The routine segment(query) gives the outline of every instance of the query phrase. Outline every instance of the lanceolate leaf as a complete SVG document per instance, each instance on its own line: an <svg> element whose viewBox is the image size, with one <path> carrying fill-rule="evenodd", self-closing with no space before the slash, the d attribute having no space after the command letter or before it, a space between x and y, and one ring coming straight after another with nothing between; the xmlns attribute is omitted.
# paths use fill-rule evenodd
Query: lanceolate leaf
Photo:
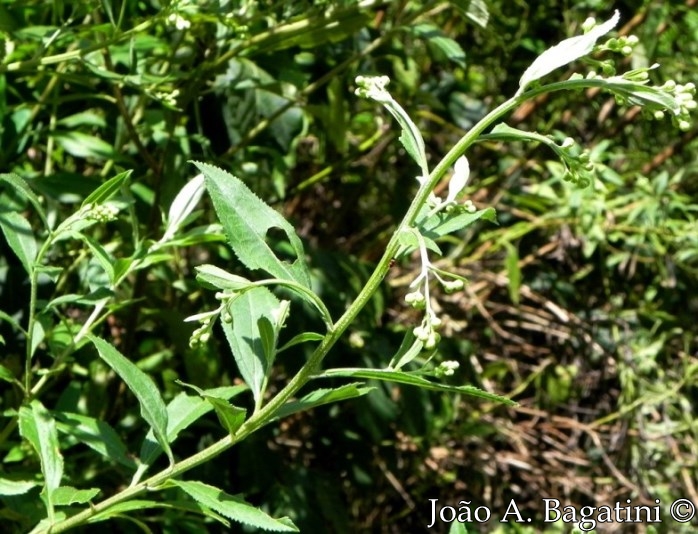
<svg viewBox="0 0 698 534"><path fill-rule="evenodd" d="M270 358L269 350L269 341L265 344L262 340L259 321L263 317L273 325L277 323L273 314L281 307L282 303L265 287L257 287L247 291L232 301L229 307L229 311L232 316L232 323L223 322L222 326L241 375L250 388L256 401L260 398L266 384L266 378L273 362L273 350ZM268 334L265 329L264 335Z"/></svg>
<svg viewBox="0 0 698 534"><path fill-rule="evenodd" d="M6 182L19 191L30 202L45 225L48 229L49 224L46 218L43 206L42 206L41 202L37 196L29 186L25 180L16 174L11 173L9 174L0 174L0 181Z"/></svg>
<svg viewBox="0 0 698 534"><path fill-rule="evenodd" d="M97 349L100 356L122 379L138 400L142 416L151 427L158 442L173 464L174 460L167 437L168 415L166 407L157 387L151 378L142 371L132 362L122 355L119 351L106 341L93 335L87 336Z"/></svg>
<svg viewBox="0 0 698 534"><path fill-rule="evenodd" d="M548 49L539 56L534 61L524 73L520 80L518 94L522 93L530 83L539 79L556 69L563 66L592 52L598 39L612 30L618 23L620 15L617 9L612 18L605 22L593 28L585 34L567 39Z"/></svg>
<svg viewBox="0 0 698 534"><path fill-rule="evenodd" d="M81 206L82 207L92 204L102 204L114 196L129 177L132 171L128 170L108 180L97 188L89 195L85 198Z"/></svg>
<svg viewBox="0 0 698 534"><path fill-rule="evenodd" d="M48 410L37 400L33 400L29 406L23 406L19 412L19 426L21 435L30 443L39 456L43 475L45 480L43 494L45 496L49 518L53 517L54 501L54 492L60 485L63 474L63 459L59 449L58 437L55 422Z"/></svg>
<svg viewBox="0 0 698 534"><path fill-rule="evenodd" d="M264 512L248 503L239 497L231 495L215 487L196 481L185 481L173 480L172 482L200 504L232 520L261 530L279 532L298 532L298 529L289 518L274 519Z"/></svg>
<svg viewBox="0 0 698 534"><path fill-rule="evenodd" d="M240 261L250 269L262 269L276 278L292 280L310 288L310 279L302 244L293 227L277 212L262 201L239 179L217 167L203 163L193 162L205 176L206 186L212 199L217 215L224 228L230 244ZM266 241L267 232L272 229L281 229L287 236L296 259L292 264L279 258Z"/></svg>
<svg viewBox="0 0 698 534"><path fill-rule="evenodd" d="M295 413L308 410L321 405L326 404L333 403L365 395L374 389L373 387L361 387L363 384L348 384L337 388L329 389L319 389L310 393L299 400L289 402L280 408L275 415L275 418L283 418Z"/></svg>
<svg viewBox="0 0 698 534"><path fill-rule="evenodd" d="M65 412L56 412L57 428L61 432L69 435L86 445L106 458L117 462L135 470L136 464L133 458L129 456L127 448L114 429L107 422L83 415Z"/></svg>
<svg viewBox="0 0 698 534"><path fill-rule="evenodd" d="M33 264L37 254L37 246L30 223L19 213L12 211L0 212L0 227L8 244L22 264L27 273L31 274L33 270Z"/></svg>
<svg viewBox="0 0 698 534"><path fill-rule="evenodd" d="M464 394L510 405L515 405L516 403L508 398L487 392L473 386L454 386L433 382L423 377L410 373L398 371L383 369L343 368L345 369L332 369L324 371L319 377L331 377L338 376L379 380L415 386L430 390L443 392Z"/></svg>
<svg viewBox="0 0 698 534"><path fill-rule="evenodd" d="M440 212L427 220L420 223L420 227L424 235L434 239L462 229L472 224L477 220L482 219L492 222L496 222L496 211L492 208L487 208L472 213L465 211L455 209L448 213Z"/></svg>

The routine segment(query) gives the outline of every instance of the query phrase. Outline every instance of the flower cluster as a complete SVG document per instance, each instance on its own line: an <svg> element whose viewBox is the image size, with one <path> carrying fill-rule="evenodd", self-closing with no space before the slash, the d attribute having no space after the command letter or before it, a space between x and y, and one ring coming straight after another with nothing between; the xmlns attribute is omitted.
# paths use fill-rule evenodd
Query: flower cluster
<svg viewBox="0 0 698 534"><path fill-rule="evenodd" d="M156 92L153 96L160 101L166 105L173 108L177 106L177 99L180 95L179 89L175 89L169 92L163 91Z"/></svg>
<svg viewBox="0 0 698 534"><path fill-rule="evenodd" d="M438 331L442 325L442 321L434 311L430 297L430 277L436 278L446 293L451 293L461 290L465 282L463 278L435 267L429 260L424 240L420 237L420 250L422 262L422 268L420 273L410 285L411 291L405 295L405 301L413 307L425 311L424 317L420 325L413 329L414 336L422 342L424 349L431 350L435 348L440 338Z"/></svg>
<svg viewBox="0 0 698 534"><path fill-rule="evenodd" d="M356 77L355 81L357 85L355 92L356 95L362 98L372 99L382 103L391 102L394 100L386 88L390 81L389 76L360 76L362 75Z"/></svg>
<svg viewBox="0 0 698 534"><path fill-rule="evenodd" d="M185 322L199 321L199 326L192 333L190 337L189 343L190 349L205 343L210 339L212 328L216 318L220 316L222 321L228 323L232 322L232 317L228 309L231 302L239 293L217 292L215 298L221 301L221 305L214 310L194 315L186 318Z"/></svg>
<svg viewBox="0 0 698 534"><path fill-rule="evenodd" d="M118 207L112 204L92 204L87 211L85 215L86 219L94 220L102 223L112 221L117 218L119 211Z"/></svg>
<svg viewBox="0 0 698 534"><path fill-rule="evenodd" d="M455 372L460 366L459 362L451 360L441 362L439 366L434 369L434 373L436 377L453 376Z"/></svg>
<svg viewBox="0 0 698 534"><path fill-rule="evenodd" d="M558 151L562 162L566 169L564 180L573 183L582 188L587 187L591 183L595 166L591 161L589 151L586 149L581 150L573 138L567 136L558 147Z"/></svg>
<svg viewBox="0 0 698 534"><path fill-rule="evenodd" d="M190 21L184 18L178 13L172 13L166 18L169 23L174 25L177 30L184 30L190 28L191 24Z"/></svg>
<svg viewBox="0 0 698 534"><path fill-rule="evenodd" d="M683 131L687 131L691 128L690 117L690 113L695 110L698 106L695 99L696 87L694 83L678 84L673 80L669 80L660 88L664 91L672 96L678 105L678 110L672 118L673 121L678 128ZM664 113L660 110L656 110L653 115L655 119L664 119Z"/></svg>

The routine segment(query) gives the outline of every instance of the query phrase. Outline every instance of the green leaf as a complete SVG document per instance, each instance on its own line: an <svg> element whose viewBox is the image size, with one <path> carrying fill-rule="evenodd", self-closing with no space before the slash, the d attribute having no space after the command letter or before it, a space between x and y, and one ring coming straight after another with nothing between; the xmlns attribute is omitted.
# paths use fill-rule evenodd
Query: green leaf
<svg viewBox="0 0 698 534"><path fill-rule="evenodd" d="M167 455L172 464L174 460L167 437L168 419L168 412L160 393L152 379L142 371L132 362L122 355L119 351L106 341L88 333L88 337L97 349L100 356L122 379L138 400L142 417L151 427L158 442Z"/></svg>
<svg viewBox="0 0 698 534"><path fill-rule="evenodd" d="M50 226L46 218L45 212L40 200L25 180L16 174L12 173L8 174L2 173L0 176L0 181L6 182L23 195L32 205L46 227L48 229Z"/></svg>
<svg viewBox="0 0 698 534"><path fill-rule="evenodd" d="M8 368L2 365L0 365L0 380L11 383L14 382L16 377L14 375Z"/></svg>
<svg viewBox="0 0 698 534"><path fill-rule="evenodd" d="M414 34L426 40L432 46L450 60L462 67L465 67L465 52L459 44L454 40L446 36L438 26L431 24L420 24L410 28Z"/></svg>
<svg viewBox="0 0 698 534"><path fill-rule="evenodd" d="M478 220L483 219L492 222L496 222L496 211L490 207L471 213L461 209L454 209L447 213L440 212L423 222L419 223L421 229L425 236L435 239L442 236L447 235L467 227Z"/></svg>
<svg viewBox="0 0 698 534"><path fill-rule="evenodd" d="M464 523L462 523L458 521L454 521L449 529L448 534L468 534L468 532L467 528Z"/></svg>
<svg viewBox="0 0 698 534"><path fill-rule="evenodd" d="M27 406L21 407L19 411L19 427L21 435L27 440L39 455L42 473L45 481L42 493L45 498L49 519L54 517L54 492L60 485L63 474L63 458L60 452L56 426L55 421L49 412L36 398Z"/></svg>
<svg viewBox="0 0 698 534"><path fill-rule="evenodd" d="M341 368L323 371L318 377L333 377L338 376L345 377L371 379L386 381L415 386L428 390L464 394L509 405L516 405L516 403L508 398L487 392L473 386L454 386L443 384L433 382L415 374L392 370L369 369L355 368Z"/></svg>
<svg viewBox="0 0 698 534"><path fill-rule="evenodd" d="M232 520L249 526L267 531L282 532L298 532L298 529L289 518L274 519L264 512L248 503L239 497L231 495L215 487L196 481L187 481L173 480L172 482L200 504L211 509Z"/></svg>
<svg viewBox="0 0 698 534"><path fill-rule="evenodd" d="M63 132L55 132L51 133L51 137L67 152L73 156L79 158L91 158L102 161L112 159L118 159L119 155L114 149L112 145L106 142L98 137L74 130Z"/></svg>
<svg viewBox="0 0 698 534"><path fill-rule="evenodd" d="M482 0L451 0L451 3L467 18L482 28L486 28L489 20L489 11L486 3Z"/></svg>
<svg viewBox="0 0 698 534"><path fill-rule="evenodd" d="M0 309L0 320L7 322L13 329L22 332L26 337L26 331L22 327L17 320L12 317L5 312Z"/></svg>
<svg viewBox="0 0 698 534"><path fill-rule="evenodd" d="M418 339L416 337L411 329L408 329L398 350L391 360L389 367L393 369L399 370L419 355L423 349L424 343Z"/></svg>
<svg viewBox="0 0 698 534"><path fill-rule="evenodd" d="M37 255L37 246L30 223L19 213L12 211L0 212L0 227L8 244L22 264L28 274L32 274L34 261Z"/></svg>
<svg viewBox="0 0 698 534"><path fill-rule="evenodd" d="M106 422L88 416L66 412L53 412L57 422L57 427L59 431L71 436L100 454L104 457L117 462L129 468L136 469L136 463L130 455L126 446L112 427Z"/></svg>
<svg viewBox="0 0 698 534"><path fill-rule="evenodd" d="M8 496L23 495L38 485L37 482L29 480L21 481L23 480L13 480L2 478L0 478L0 496Z"/></svg>
<svg viewBox="0 0 698 534"><path fill-rule="evenodd" d="M307 343L305 342L322 341L325 336L321 334L313 332L305 332L295 336L280 348L277 350L277 354L289 348L298 344Z"/></svg>
<svg viewBox="0 0 698 534"><path fill-rule="evenodd" d="M282 304L266 287L257 287L249 290L232 300L228 310L233 318L232 323L222 322L222 326L232 352L242 377L252 391L255 401L260 399L266 384L266 379L273 363L273 354L269 355L262 340L259 324L260 318L265 317L271 324L276 324L275 315L281 308Z"/></svg>
<svg viewBox="0 0 698 534"><path fill-rule="evenodd" d="M277 278L295 281L306 287L310 287L310 278L301 241L290 224L277 212L262 201L239 179L221 169L204 163L194 162L197 168L204 174L207 187L219 219L223 225L230 244L240 261L250 269L261 269ZM266 242L267 232L274 228L282 229L288 239L296 259L292 264L280 259Z"/></svg>
<svg viewBox="0 0 698 534"><path fill-rule="evenodd" d="M174 397L167 406L168 419L167 438L168 443L173 443L177 438L180 432L188 427L203 416L213 410L213 405L200 396L190 396L183 392ZM139 455L142 463L133 479L138 479L157 458L162 452L162 448L157 442L151 429L143 441ZM203 390L208 396L228 400L247 390L247 386L237 385Z"/></svg>
<svg viewBox="0 0 698 534"><path fill-rule="evenodd" d="M116 194L131 175L132 171L128 170L119 174L97 187L91 194L86 197L81 205L83 208L92 204L101 204L112 198Z"/></svg>
<svg viewBox="0 0 698 534"><path fill-rule="evenodd" d="M203 175L199 174L184 185L174 199L171 205L168 213L166 230L161 240L163 242L168 241L172 239L199 202L204 192L204 179Z"/></svg>
<svg viewBox="0 0 698 534"><path fill-rule="evenodd" d="M111 505L108 509L93 516L88 519L87 523L93 524L111 519L115 517L123 517L131 512L157 508L162 509L175 509L179 511L185 511L214 519L227 526L231 525L225 518L214 512L188 500L169 500L165 504L164 502L141 499L135 499Z"/></svg>
<svg viewBox="0 0 698 534"><path fill-rule="evenodd" d="M365 395L376 388L370 387L359 387L363 384L348 384L337 388L326 388L316 390L306 395L299 400L289 402L282 406L274 415L274 419L281 419L298 412L305 411L326 404L333 403Z"/></svg>
<svg viewBox="0 0 698 534"><path fill-rule="evenodd" d="M92 238L82 233L69 232L74 236L72 237L82 240L92 252L93 256L98 262L107 275L111 286L113 286L115 282L114 259L104 248L102 245Z"/></svg>
<svg viewBox="0 0 698 534"><path fill-rule="evenodd" d="M197 281L206 287L214 289L237 291L244 289L252 284L252 282L243 277L229 273L221 268L208 264L204 264L195 267Z"/></svg>
<svg viewBox="0 0 698 534"><path fill-rule="evenodd" d="M517 92L517 96L523 92L527 86L558 68L568 64L592 52L598 39L612 30L617 24L620 18L620 13L616 10L612 18L605 22L593 28L585 34L567 39L543 52L529 67L522 76L519 83L520 88Z"/></svg>
<svg viewBox="0 0 698 534"><path fill-rule="evenodd" d="M246 416L246 410L235 406L226 400L217 396L213 396L196 386L182 382L178 380L177 383L193 389L203 398L211 404L215 410L218 417L219 421L229 434L234 434L240 426L244 423Z"/></svg>
<svg viewBox="0 0 698 534"><path fill-rule="evenodd" d="M66 486L57 489L54 493L54 504L57 506L69 506L75 504L84 504L90 501L100 493L101 489L95 488L82 490L72 487Z"/></svg>

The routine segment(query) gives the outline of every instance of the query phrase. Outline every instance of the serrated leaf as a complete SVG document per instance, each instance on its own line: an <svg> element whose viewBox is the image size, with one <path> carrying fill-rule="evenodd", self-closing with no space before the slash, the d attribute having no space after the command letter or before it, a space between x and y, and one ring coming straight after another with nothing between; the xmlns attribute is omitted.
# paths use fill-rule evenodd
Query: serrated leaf
<svg viewBox="0 0 698 534"><path fill-rule="evenodd" d="M37 482L30 480L12 480L4 478L0 478L0 496L8 496L23 495L38 485Z"/></svg>
<svg viewBox="0 0 698 534"><path fill-rule="evenodd" d="M173 480L171 481L200 504L234 521L256 528L268 531L281 532L298 532L298 529L289 518L276 519L250 504L239 497L231 495L215 487L196 481L189 481Z"/></svg>
<svg viewBox="0 0 698 534"><path fill-rule="evenodd" d="M275 419L281 419L298 412L305 411L326 404L339 402L345 400L362 396L367 394L375 388L371 387L360 387L364 384L348 384L337 388L328 388L318 389L306 395L299 400L288 402L279 409L274 416Z"/></svg>
<svg viewBox="0 0 698 534"><path fill-rule="evenodd" d="M261 269L277 278L295 281L306 287L310 288L310 278L301 241L290 224L277 212L262 201L239 179L221 169L204 163L194 162L198 169L204 174L206 185L213 202L218 217L224 228L230 244L238 258L249 269ZM270 247L266 240L267 234L270 229L281 229L287 237L296 260L292 263L281 260Z"/></svg>
<svg viewBox="0 0 698 534"><path fill-rule="evenodd" d="M156 439L169 458L170 462L175 463L167 437L168 417L167 409L157 387L151 378L142 371L132 362L125 357L114 347L106 341L88 333L87 338L95 345L100 356L121 378L138 400L142 417L150 425Z"/></svg>
<svg viewBox="0 0 698 534"><path fill-rule="evenodd" d="M101 489L95 488L81 490L73 487L65 486L57 489L54 493L54 504L57 506L69 506L75 504L84 504L92 500L100 493Z"/></svg>
<svg viewBox="0 0 698 534"><path fill-rule="evenodd" d="M602 24L596 26L585 34L567 39L548 49L539 56L534 61L524 73L520 80L517 95L521 94L529 84L541 78L556 69L572 62L592 52L598 39L612 30L617 24L620 18L620 12L616 10L612 18Z"/></svg>
<svg viewBox="0 0 698 534"><path fill-rule="evenodd" d="M450 393L455 393L464 394L509 405L514 405L517 403L507 398L484 391L474 386L454 386L433 382L421 376L406 372L384 369L342 368L340 369L331 369L322 372L318 377L335 377L339 376L343 377L372 379L414 386L429 390Z"/></svg>
<svg viewBox="0 0 698 534"><path fill-rule="evenodd" d="M69 435L86 445L106 458L113 460L131 469L136 469L136 463L130 455L126 446L113 428L106 422L84 415L66 412L57 412L53 415L57 421L57 428L61 432Z"/></svg>
<svg viewBox="0 0 698 534"><path fill-rule="evenodd" d="M0 227L8 244L19 260L28 274L33 273L33 266L38 250L33 231L29 222L19 213L12 211L0 212Z"/></svg>
<svg viewBox="0 0 698 534"><path fill-rule="evenodd" d="M81 205L83 208L92 204L102 204L113 197L121 188L130 176L133 171L129 170L119 174L103 183L84 199Z"/></svg>
<svg viewBox="0 0 698 534"><path fill-rule="evenodd" d="M42 473L44 477L44 488L42 493L45 498L49 518L54 518L54 492L60 485L63 474L63 458L60 452L56 426L55 421L49 412L36 398L27 406L21 407L19 411L19 427L21 435L30 443L39 456Z"/></svg>
<svg viewBox="0 0 698 534"><path fill-rule="evenodd" d="M259 326L260 317L265 317L271 324L275 324L274 313L282 304L266 287L257 287L249 290L232 300L228 309L233 319L232 323L223 322L222 327L234 357L243 379L249 386L256 402L260 399L266 384L266 379L273 363L273 353L270 359L261 338Z"/></svg>

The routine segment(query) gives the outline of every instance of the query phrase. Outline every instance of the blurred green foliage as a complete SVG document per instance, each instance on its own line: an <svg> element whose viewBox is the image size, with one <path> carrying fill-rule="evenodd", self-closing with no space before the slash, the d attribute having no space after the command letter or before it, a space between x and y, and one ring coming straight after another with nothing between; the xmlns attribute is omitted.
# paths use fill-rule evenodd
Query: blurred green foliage
<svg viewBox="0 0 698 534"><path fill-rule="evenodd" d="M381 385L368 397L294 416L259 432L214 463L197 467L197 476L294 520L303 532L420 531L430 522L430 497L453 503L463 499L503 512L512 498L538 522L543 495L577 506L609 504L619 500L666 504L681 496L698 502L695 484L698 314L697 127L680 133L668 122L646 121L605 95L554 93L518 110L508 123L524 129L570 136L591 150L599 171L593 185L581 191L564 182L562 166L542 147L485 141L470 154L473 202L498 208L499 226L481 226L445 243L445 265L471 280L465 295L442 296L445 330L441 353L462 363L454 381L514 396L521 407L503 408L419 390ZM335 0L312 2L199 1L0 2L0 171L20 173L43 199L50 220L64 220L102 181L128 169L134 171L120 198L125 208L121 219L93 231L116 260L133 255L142 240L157 239L171 198L195 172L188 160L211 161L237 175L294 223L316 270L317 291L334 314L341 312L359 291L409 201L416 168L400 148L390 118L351 94L356 74L386 74L392 78L391 91L420 126L431 154L443 154L477 119L516 91L520 74L544 48L574 33L591 12L603 20L616 6L622 13L621 33L638 35L642 48L632 58L634 68L660 63L656 82L695 80L698 72L698 13L693 2L548 1L534 4L493 0L395 2ZM193 350L187 345L191 328L181 320L211 304L194 280L193 267L205 261L245 272L215 238L176 250L126 280L103 334L158 380L169 401L179 390L174 378L206 387L236 384L237 371L221 337ZM110 422L130 446L142 435L136 404L104 364L78 350L73 366L48 380L41 400L51 408L78 411ZM385 364L417 318L400 302L415 267L405 260L391 269L390 284L372 302L330 359L344 366ZM57 293L87 292L100 272L85 247L66 242L51 259L70 273L58 289L46 279L38 297L47 302ZM29 304L23 269L7 244L0 241L0 299L3 311L21 322ZM89 483L110 496L123 479L123 466L105 465L81 450L66 467L74 487ZM46 343L59 344L84 321L87 308L77 303L51 310L42 317ZM173 509L142 511L137 520L161 532L198 532L209 527L198 518ZM217 439L218 427L212 419L198 424L178 440L175 455L186 456ZM32 458L8 437L12 429L0 424L0 453L4 464L36 473ZM20 369L22 334L0 322L3 367ZM0 517L23 530L36 511L7 496ZM303 348L287 351L275 378L280 388L308 356ZM29 204L9 188L0 188L1 210L21 210L38 227ZM309 316L292 315L288 331L316 328ZM17 391L7 386L0 395L3 411L17 407ZM474 531L524 531L491 523ZM112 528L124 533L139 528L125 519ZM37 356L47 368L50 351L42 345ZM213 222L211 206L204 207L199 221ZM666 523L658 530L678 533L678 524Z"/></svg>

